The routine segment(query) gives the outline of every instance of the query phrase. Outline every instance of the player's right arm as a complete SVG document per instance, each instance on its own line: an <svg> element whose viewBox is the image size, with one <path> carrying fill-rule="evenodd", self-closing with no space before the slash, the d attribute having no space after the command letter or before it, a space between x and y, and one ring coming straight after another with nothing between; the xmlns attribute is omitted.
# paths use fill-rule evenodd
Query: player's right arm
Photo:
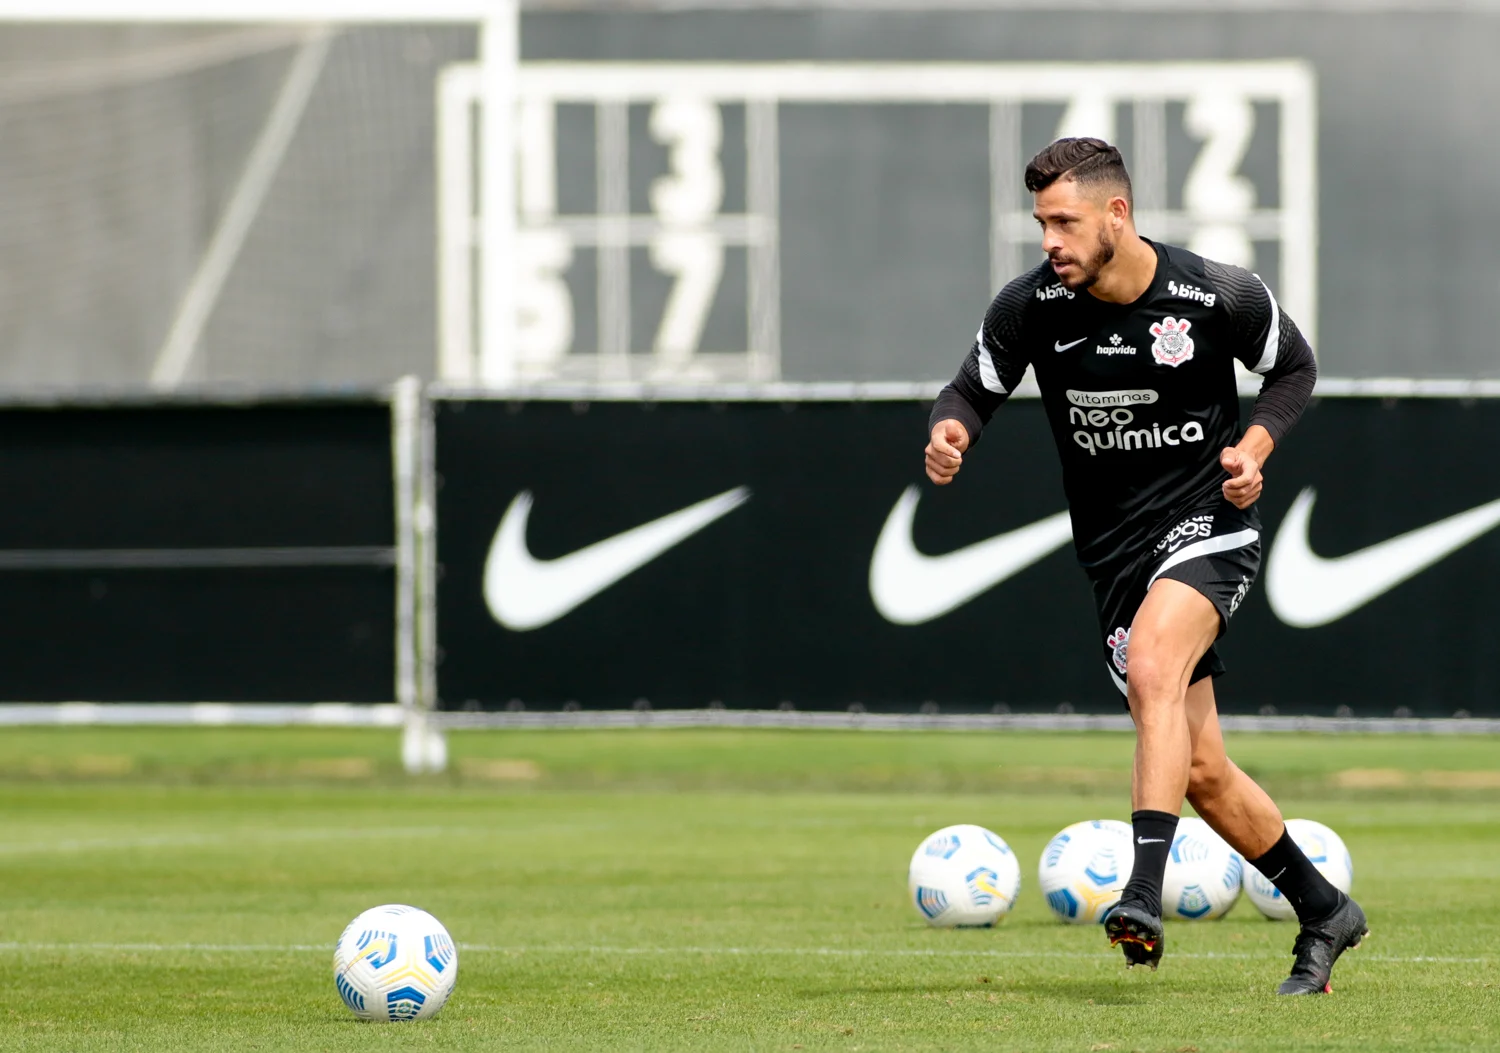
<svg viewBox="0 0 1500 1053"><path fill-rule="evenodd" d="M1007 285L992 302L956 377L937 396L929 422L929 443L925 451L927 476L937 485L949 484L961 467L963 456L978 440L984 426L1019 383L1028 364L1020 346L1021 321L1032 283L1023 277Z"/></svg>

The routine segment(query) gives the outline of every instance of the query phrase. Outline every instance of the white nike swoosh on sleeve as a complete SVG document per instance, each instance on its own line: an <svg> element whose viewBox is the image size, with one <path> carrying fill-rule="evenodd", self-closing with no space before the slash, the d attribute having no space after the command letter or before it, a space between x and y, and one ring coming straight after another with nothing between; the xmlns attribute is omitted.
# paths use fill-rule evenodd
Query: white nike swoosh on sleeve
<svg viewBox="0 0 1500 1053"><path fill-rule="evenodd" d="M874 548L869 575L869 590L877 611L890 622L900 625L917 625L945 615L1066 544L1072 538L1069 513L1063 512L938 557L919 553L912 539L912 525L920 494L916 486L907 487L889 515Z"/></svg>
<svg viewBox="0 0 1500 1053"><path fill-rule="evenodd" d="M483 592L491 616L503 627L516 631L536 630L561 618L607 588L746 502L750 496L748 487L738 487L553 560L537 560L527 548L526 531L533 500L530 490L518 493L504 513L491 544L484 569Z"/></svg>
<svg viewBox="0 0 1500 1053"><path fill-rule="evenodd" d="M1278 529L1267 568L1266 593L1273 611L1285 624L1303 629L1326 625L1345 616L1436 563L1500 524L1500 499L1341 557L1325 559L1312 552L1307 531L1317 492L1309 486L1300 492Z"/></svg>

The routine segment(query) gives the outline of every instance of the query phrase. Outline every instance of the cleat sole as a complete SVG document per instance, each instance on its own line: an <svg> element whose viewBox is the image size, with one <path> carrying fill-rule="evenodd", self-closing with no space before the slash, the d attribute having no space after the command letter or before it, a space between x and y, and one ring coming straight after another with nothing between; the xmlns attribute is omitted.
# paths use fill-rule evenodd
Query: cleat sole
<svg viewBox="0 0 1500 1053"><path fill-rule="evenodd" d="M1131 968L1136 965L1147 965L1155 972L1161 957L1159 940L1146 938L1128 923L1119 925L1110 927L1112 931L1107 931L1111 948L1119 947L1124 952L1127 968Z"/></svg>

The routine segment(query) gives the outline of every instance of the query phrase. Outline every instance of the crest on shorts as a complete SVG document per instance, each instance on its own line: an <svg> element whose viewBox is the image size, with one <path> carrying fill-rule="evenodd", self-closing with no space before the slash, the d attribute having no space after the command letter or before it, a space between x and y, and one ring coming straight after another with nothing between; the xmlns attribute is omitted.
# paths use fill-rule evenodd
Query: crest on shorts
<svg viewBox="0 0 1500 1053"><path fill-rule="evenodd" d="M1175 367L1192 358L1194 349L1194 342L1187 334L1191 326L1191 320L1168 317L1160 322L1151 324L1149 331L1156 339L1151 348L1154 359L1164 365Z"/></svg>
<svg viewBox="0 0 1500 1053"><path fill-rule="evenodd" d="M1114 665L1121 675L1125 675L1127 671L1127 654L1130 629L1126 628L1118 628L1106 638L1106 646L1112 649L1112 657Z"/></svg>

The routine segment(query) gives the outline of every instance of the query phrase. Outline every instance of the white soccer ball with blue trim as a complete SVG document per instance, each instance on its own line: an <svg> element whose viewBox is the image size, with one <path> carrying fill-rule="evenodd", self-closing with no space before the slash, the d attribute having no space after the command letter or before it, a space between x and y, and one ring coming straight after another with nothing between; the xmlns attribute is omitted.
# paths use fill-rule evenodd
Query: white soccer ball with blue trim
<svg viewBox="0 0 1500 1053"><path fill-rule="evenodd" d="M334 977L337 990L347 1007L362 1020L401 1021L434 1017L448 1000L456 980L458 964L457 948L444 926L433 915L412 906L393 904L371 908L352 920L339 938L334 954Z"/></svg>
<svg viewBox="0 0 1500 1053"><path fill-rule="evenodd" d="M1336 888L1347 894L1352 890L1352 857L1340 836L1324 824L1305 819L1288 819L1285 826L1295 842L1314 865ZM1293 908L1270 880L1252 865L1244 868L1243 886L1246 895L1263 915L1272 920L1291 920L1296 916Z"/></svg>
<svg viewBox="0 0 1500 1053"><path fill-rule="evenodd" d="M936 927L985 927L993 925L1011 910L1021 887L1020 865L1008 844L995 833L977 825L962 824L946 827L930 835L918 847L909 864L909 892L913 906L929 925Z"/></svg>
<svg viewBox="0 0 1500 1053"><path fill-rule="evenodd" d="M1186 817L1179 820L1164 875L1162 898L1164 916L1184 920L1207 920L1221 917L1231 909L1239 898L1245 865L1243 857L1199 817Z"/></svg>
<svg viewBox="0 0 1500 1053"><path fill-rule="evenodd" d="M1117 901L1130 876L1134 859L1131 825L1115 820L1091 820L1070 825L1054 836L1044 849L1038 868L1039 885L1052 912L1062 921L1078 924L1097 923Z"/></svg>

